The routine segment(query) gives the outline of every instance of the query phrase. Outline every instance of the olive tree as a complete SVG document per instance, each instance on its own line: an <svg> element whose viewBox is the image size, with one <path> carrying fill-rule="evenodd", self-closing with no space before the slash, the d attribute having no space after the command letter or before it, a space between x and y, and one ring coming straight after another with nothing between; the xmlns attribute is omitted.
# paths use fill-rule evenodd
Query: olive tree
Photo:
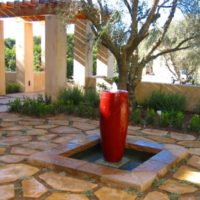
<svg viewBox="0 0 200 200"><path fill-rule="evenodd" d="M146 0L116 0L113 4L110 1L100 0L95 1L91 0L81 0L82 5L82 9L88 20L91 20L91 27L98 42L102 43L106 47L112 52L116 60L119 74L119 89L127 89L129 92L129 101L134 104L135 96L135 89L141 80L143 68L150 62L158 57L168 53L186 49L188 48L187 42L195 37L193 32L188 34L182 39L170 46L170 48L160 48L165 38L174 17L175 13L179 5L179 0L154 0L150 1ZM182 8L184 8L185 4L181 4ZM145 45L149 43L152 45Z"/></svg>

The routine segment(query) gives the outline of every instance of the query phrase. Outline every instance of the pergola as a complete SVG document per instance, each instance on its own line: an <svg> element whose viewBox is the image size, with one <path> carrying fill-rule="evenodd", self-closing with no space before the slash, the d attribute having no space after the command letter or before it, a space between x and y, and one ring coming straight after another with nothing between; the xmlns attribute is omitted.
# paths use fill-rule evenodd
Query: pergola
<svg viewBox="0 0 200 200"><path fill-rule="evenodd" d="M61 7L65 6L69 3L68 1L44 0L25 0L21 1L0 3L0 96L5 94L5 78L4 39L3 19L8 18L19 17L23 19L18 24L17 32L19 36L16 39L16 82L18 82L24 92L34 92L33 52L33 38L32 21L41 21L43 22L41 27L44 31L41 38L43 45L42 46L45 53L41 59L44 63L45 73L45 92L54 99L56 98L60 90L66 86L66 53L67 49L66 40L66 33L65 26L67 25L62 22L57 14L57 10ZM74 73L73 75L75 83L81 86L87 86L91 80L93 63L92 48L93 43L92 38L93 35L90 27L90 23L87 19L73 18L69 18L66 23L75 23L74 42ZM100 45L97 57L97 75L101 76L112 77L113 73L113 66L114 60L112 54L104 47Z"/></svg>

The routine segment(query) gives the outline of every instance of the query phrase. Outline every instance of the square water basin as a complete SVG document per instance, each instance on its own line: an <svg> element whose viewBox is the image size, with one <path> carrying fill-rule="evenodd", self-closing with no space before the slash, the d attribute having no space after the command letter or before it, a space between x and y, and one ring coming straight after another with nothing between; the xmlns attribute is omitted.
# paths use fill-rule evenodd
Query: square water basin
<svg viewBox="0 0 200 200"><path fill-rule="evenodd" d="M77 138L70 141L64 145L58 145L56 148L35 154L29 157L29 163L61 171L65 171L75 175L88 176L94 178L103 183L117 187L122 188L132 187L138 189L139 191L143 191L149 188L156 177L165 175L172 165L183 159L188 155L188 151L184 147L176 145L168 145L140 140L127 139L125 154L121 163L109 163L104 161L100 146L100 139L99 135L91 135L81 139Z"/></svg>

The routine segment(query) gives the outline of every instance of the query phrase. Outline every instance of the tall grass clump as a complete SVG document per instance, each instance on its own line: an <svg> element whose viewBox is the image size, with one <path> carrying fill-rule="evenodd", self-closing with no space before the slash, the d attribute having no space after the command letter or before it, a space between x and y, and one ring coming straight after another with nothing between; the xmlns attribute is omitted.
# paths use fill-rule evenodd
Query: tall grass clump
<svg viewBox="0 0 200 200"><path fill-rule="evenodd" d="M20 92L20 85L17 83L8 83L6 86L6 94L16 93Z"/></svg>
<svg viewBox="0 0 200 200"><path fill-rule="evenodd" d="M56 113L55 112L54 106L51 102L51 100L50 98L46 96L44 97L40 95L37 98L33 99L31 99L27 97L23 99L23 101L18 98L17 98L12 102L10 102L9 106L9 110L12 112L16 112L29 115L32 116L43 116Z"/></svg>
<svg viewBox="0 0 200 200"><path fill-rule="evenodd" d="M180 94L165 93L160 91L156 91L152 93L152 95L144 102L145 107L150 108L156 110L169 111L167 112L176 111L184 111L185 109L186 101L185 96L184 96Z"/></svg>
<svg viewBox="0 0 200 200"><path fill-rule="evenodd" d="M141 109L137 108L135 110L134 108L131 114L131 120L133 124L140 124L142 121L142 116Z"/></svg>
<svg viewBox="0 0 200 200"><path fill-rule="evenodd" d="M189 131L194 132L195 132L199 133L200 131L200 116L198 115L193 115L189 122L188 127Z"/></svg>

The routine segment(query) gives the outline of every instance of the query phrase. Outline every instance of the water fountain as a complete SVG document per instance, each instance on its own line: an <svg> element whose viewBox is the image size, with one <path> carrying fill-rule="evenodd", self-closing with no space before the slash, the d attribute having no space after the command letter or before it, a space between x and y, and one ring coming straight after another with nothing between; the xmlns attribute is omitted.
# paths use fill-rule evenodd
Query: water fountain
<svg viewBox="0 0 200 200"><path fill-rule="evenodd" d="M128 122L128 91L118 90L116 88L110 91L105 91L101 93L100 112L100 127L101 137L97 134L91 135L79 140L79 138L71 140L64 145L60 145L56 148L32 155L29 160L32 164L48 167L50 166L60 170L64 170L75 174L91 176L105 183L116 185L123 188L128 187L134 187L141 191L143 191L148 188L157 176L163 176L174 163L178 162L186 156L187 156L187 150L181 146L166 145L153 142L149 142L141 140L134 140L130 138L126 138Z"/></svg>

